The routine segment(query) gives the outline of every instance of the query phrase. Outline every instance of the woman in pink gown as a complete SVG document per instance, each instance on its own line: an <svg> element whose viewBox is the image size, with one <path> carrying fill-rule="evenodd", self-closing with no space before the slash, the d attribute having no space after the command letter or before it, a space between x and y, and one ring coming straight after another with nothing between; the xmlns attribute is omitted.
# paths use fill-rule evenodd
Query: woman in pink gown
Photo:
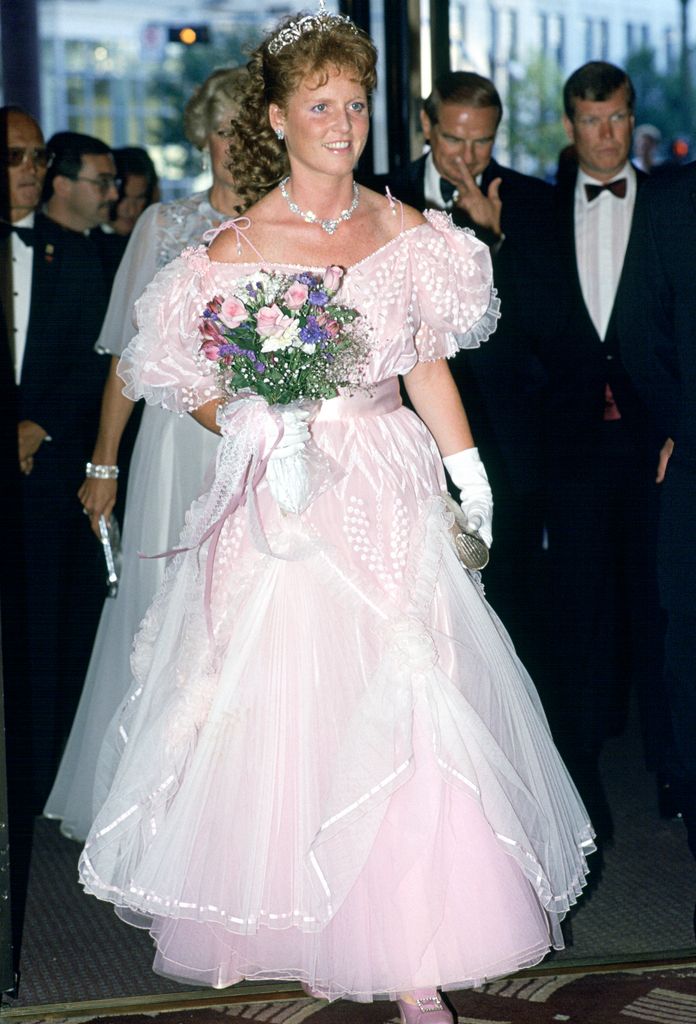
<svg viewBox="0 0 696 1024"><path fill-rule="evenodd" d="M479 576L463 569L452 541L453 513L445 497L443 459L462 492L462 513L490 539L490 495L446 361L460 347L478 346L493 331L498 313L487 248L440 213L423 215L354 185L352 171L368 132L367 101L374 84L375 52L368 38L339 16L320 14L280 29L259 46L250 63L250 87L235 130L233 159L252 163L240 181L283 180L206 248L190 249L158 274L138 305L139 332L120 362L127 394L188 414L222 433L214 485L191 509L162 588L141 625L133 656L134 685L118 729L124 750L113 786L87 840L80 866L82 885L133 924L150 929L157 946L155 970L181 980L223 987L245 978L295 980L325 998L397 998L404 1023L451 1021L436 989L459 989L534 963L562 943L560 920L582 890L593 834L585 811L554 747L535 690L484 595ZM270 412L259 401L252 403L245 435L221 398L212 364L200 355L200 316L208 301L260 269L290 273L335 264L346 267L339 299L360 311L370 329L369 390L325 401L311 425L311 439L341 467L342 477L297 516L281 512L266 474L231 514L228 509L241 463L268 447ZM401 404L398 376L403 375L416 415Z"/></svg>

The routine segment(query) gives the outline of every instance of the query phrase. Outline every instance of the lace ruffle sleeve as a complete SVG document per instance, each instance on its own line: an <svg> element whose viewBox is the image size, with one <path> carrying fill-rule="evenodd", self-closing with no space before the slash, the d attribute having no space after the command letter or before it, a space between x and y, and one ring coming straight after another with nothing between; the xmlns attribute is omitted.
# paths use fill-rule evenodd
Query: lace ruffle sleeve
<svg viewBox="0 0 696 1024"><path fill-rule="evenodd" d="M472 232L455 226L447 213L428 210L425 215L431 230L415 231L411 244L411 254L414 290L415 342L419 359L425 361L451 357L460 349L477 347L495 331L500 313L500 304L493 284L490 254L487 246L478 240Z"/></svg>
<svg viewBox="0 0 696 1024"><path fill-rule="evenodd" d="M221 395L215 379L215 366L200 353L199 319L205 306L203 285L210 265L204 248L185 252L161 270L152 281L136 304L137 333L124 352L118 365L118 373L125 383L123 394L134 401L142 397L150 404L158 404L167 409L181 413L189 412Z"/></svg>

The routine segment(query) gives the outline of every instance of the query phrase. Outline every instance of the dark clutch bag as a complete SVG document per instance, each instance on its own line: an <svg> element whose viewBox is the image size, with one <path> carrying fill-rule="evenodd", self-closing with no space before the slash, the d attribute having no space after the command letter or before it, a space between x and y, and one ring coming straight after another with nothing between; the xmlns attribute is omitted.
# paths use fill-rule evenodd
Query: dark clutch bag
<svg viewBox="0 0 696 1024"><path fill-rule="evenodd" d="M476 531L470 530L460 507L448 494L445 499L454 516L454 522L451 528L451 532L456 552L462 564L471 571L481 571L486 567L489 561L489 549Z"/></svg>

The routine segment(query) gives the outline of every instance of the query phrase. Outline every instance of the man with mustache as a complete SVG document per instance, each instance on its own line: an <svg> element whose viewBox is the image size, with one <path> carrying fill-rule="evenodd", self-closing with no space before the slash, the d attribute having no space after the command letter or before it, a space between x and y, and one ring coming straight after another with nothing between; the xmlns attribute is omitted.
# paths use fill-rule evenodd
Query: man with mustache
<svg viewBox="0 0 696 1024"><path fill-rule="evenodd" d="M448 212L457 226L471 230L490 247L496 288L501 302L501 315L495 335L482 347L459 353L451 367L490 479L495 505L494 548L484 576L487 597L505 624L522 658L536 679L545 643L539 612L539 573L543 555L541 408L545 379L537 354L544 338L557 338L556 297L552 276L555 247L552 186L501 164L494 157L496 137L504 113L502 101L493 81L471 71L450 71L438 76L421 112L421 124L429 150L408 166L405 182L393 182L394 194L419 209L435 208Z"/></svg>

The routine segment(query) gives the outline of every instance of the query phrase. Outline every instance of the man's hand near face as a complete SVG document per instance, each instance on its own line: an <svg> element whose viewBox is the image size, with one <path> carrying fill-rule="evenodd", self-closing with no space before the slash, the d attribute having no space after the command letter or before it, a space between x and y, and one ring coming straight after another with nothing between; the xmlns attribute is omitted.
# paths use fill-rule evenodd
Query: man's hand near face
<svg viewBox="0 0 696 1024"><path fill-rule="evenodd" d="M498 177L491 181L486 195L482 192L463 159L459 157L454 159L458 167L459 174L457 180L453 181L458 193L454 205L466 212L470 219L480 227L489 230L497 237L501 237L501 220L502 202L499 195L499 191L502 179Z"/></svg>

